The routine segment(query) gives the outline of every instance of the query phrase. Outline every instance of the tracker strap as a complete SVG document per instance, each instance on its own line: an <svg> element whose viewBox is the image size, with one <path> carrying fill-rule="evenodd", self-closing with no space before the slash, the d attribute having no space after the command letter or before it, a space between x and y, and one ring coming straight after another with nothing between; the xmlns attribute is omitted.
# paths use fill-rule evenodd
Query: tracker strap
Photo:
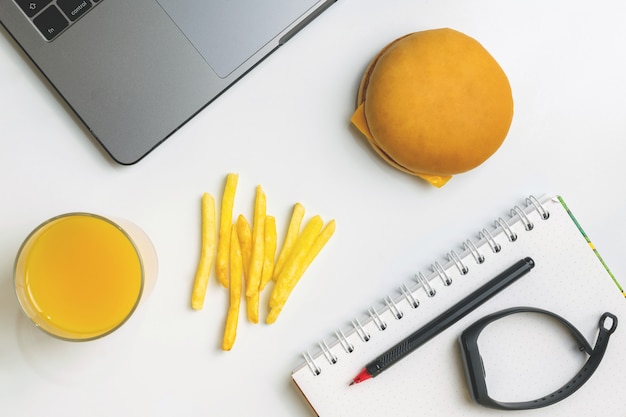
<svg viewBox="0 0 626 417"><path fill-rule="evenodd" d="M580 388L592 375L598 367L606 351L610 336L617 328L617 316L607 312L602 315L599 322L599 334L593 349L583 335L569 322L557 314L544 310L532 307L515 307L491 314L479 320L466 329L460 336L460 341L467 379L471 395L474 401L486 407L505 410L520 410L540 408L554 404L568 397ZM571 333L580 345L580 349L590 356L580 371L568 382L564 386L545 396L535 400L520 402L502 402L494 400L489 396L486 384L484 367L478 349L477 340L479 335L485 327L494 321L513 314L525 312L539 313L551 316L563 324Z"/></svg>

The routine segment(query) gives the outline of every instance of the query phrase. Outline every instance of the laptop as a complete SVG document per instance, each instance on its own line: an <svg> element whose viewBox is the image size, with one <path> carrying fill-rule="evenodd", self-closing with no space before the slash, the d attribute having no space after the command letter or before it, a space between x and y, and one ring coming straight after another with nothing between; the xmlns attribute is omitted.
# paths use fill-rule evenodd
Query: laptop
<svg viewBox="0 0 626 417"><path fill-rule="evenodd" d="M329 7L336 0L0 0L0 22L109 155L118 163L128 165L139 161L256 65Z"/></svg>

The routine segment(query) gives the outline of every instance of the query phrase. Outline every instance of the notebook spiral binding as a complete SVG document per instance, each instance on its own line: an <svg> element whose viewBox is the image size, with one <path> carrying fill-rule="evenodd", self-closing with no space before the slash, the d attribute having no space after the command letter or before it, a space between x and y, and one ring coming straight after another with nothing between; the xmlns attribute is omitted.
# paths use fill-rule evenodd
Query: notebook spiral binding
<svg viewBox="0 0 626 417"><path fill-rule="evenodd" d="M431 264L432 273L428 277L422 272L415 273L415 281L413 289L403 283L399 288L400 294L396 298L388 296L383 299L384 305L380 311L371 306L367 311L366 322L362 323L357 317L353 319L347 335L339 328L335 333L335 341L329 345L325 340L319 342L320 352L314 356L307 351L303 354L306 364L315 377L321 374L323 370L319 362L325 360L330 366L339 362L338 357L332 352L332 347L339 345L348 354L353 352L357 348L349 340L349 336L355 333L362 342L368 342L372 336L366 329L367 323L373 323L379 331L383 331L390 325L382 318L383 312L390 312L396 320L402 319L405 314L397 304L402 300L406 301L412 311L419 308L421 304L415 293L419 290L423 291L427 298L436 297L437 291L431 283L432 279L439 278L445 287L453 285L453 280L445 270L452 268L456 268L461 276L467 275L471 268L463 259L468 258L478 264L486 262L486 256L478 249L486 244L487 248L494 254L498 254L502 248L501 244L497 242L496 236L503 232L509 242L515 242L518 237L511 227L513 223L521 221L525 232L533 231L534 225L528 215L535 210L540 216L541 221L549 219L549 213L545 206L535 197L531 195L525 201L525 207L515 206L510 210L508 221L501 217L494 222L492 231L484 227L478 234L478 240L467 239L462 245L463 250L460 254L453 250L447 253L448 269L438 262Z"/></svg>

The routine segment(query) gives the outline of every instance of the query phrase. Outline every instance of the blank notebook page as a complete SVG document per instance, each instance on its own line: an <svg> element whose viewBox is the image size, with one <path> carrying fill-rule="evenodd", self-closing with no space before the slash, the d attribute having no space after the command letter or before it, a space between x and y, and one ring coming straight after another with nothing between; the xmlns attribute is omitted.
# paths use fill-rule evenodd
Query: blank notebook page
<svg viewBox="0 0 626 417"><path fill-rule="evenodd" d="M463 244L464 250L453 253L442 247L443 259L425 265L422 274L429 284L397 282L408 286L394 294L383 294L380 300L364 300L364 313L372 303L378 307L372 312L361 316L348 328L329 329L329 335L320 335L320 346L309 347L305 362L293 372L293 380L317 414L324 417L371 416L461 415L466 416L524 416L531 415L624 417L626 408L626 363L623 356L626 351L626 300L623 292L585 236L561 198L557 197L530 198L506 215L494 213L496 221L492 226L476 225L483 235ZM480 318L497 311L516 306L530 306L552 311L569 321L581 331L591 345L595 345L600 317L605 312L612 312L620 320L600 366L588 382L572 395L561 402L543 409L515 412L494 410L477 405L470 399L457 338L463 330ZM498 400L517 401L537 399L558 389L573 377L587 359L567 332L543 315L523 315L490 325L478 341L485 363L489 393ZM469 293L524 257L532 257L536 264L534 269L454 325L375 378L349 387L350 382L367 363L444 311ZM430 298L426 293L430 286L436 294ZM350 322L349 318L337 317L339 323ZM411 295L420 303L413 309ZM468 274L460 274L465 266ZM500 245L500 252L491 250ZM477 262L483 255L484 263ZM550 214L545 220L544 211Z"/></svg>

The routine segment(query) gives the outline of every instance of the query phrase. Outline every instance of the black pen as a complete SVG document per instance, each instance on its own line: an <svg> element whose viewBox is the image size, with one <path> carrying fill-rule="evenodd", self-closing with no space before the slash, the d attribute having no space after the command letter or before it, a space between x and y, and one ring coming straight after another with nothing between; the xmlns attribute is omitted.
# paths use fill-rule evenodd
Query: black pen
<svg viewBox="0 0 626 417"><path fill-rule="evenodd" d="M352 385L377 376L438 334L442 332L499 292L530 271L535 265L533 259L526 257L513 265L485 284L464 298L430 322L391 348L368 364L349 384Z"/></svg>

